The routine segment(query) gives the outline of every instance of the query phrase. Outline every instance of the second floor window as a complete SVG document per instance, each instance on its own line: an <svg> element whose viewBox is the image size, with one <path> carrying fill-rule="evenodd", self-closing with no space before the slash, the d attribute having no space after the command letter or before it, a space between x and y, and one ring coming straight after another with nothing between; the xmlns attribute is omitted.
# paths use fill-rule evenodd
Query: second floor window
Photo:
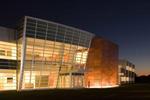
<svg viewBox="0 0 150 100"><path fill-rule="evenodd" d="M0 55L4 56L5 54L5 50L0 50Z"/></svg>

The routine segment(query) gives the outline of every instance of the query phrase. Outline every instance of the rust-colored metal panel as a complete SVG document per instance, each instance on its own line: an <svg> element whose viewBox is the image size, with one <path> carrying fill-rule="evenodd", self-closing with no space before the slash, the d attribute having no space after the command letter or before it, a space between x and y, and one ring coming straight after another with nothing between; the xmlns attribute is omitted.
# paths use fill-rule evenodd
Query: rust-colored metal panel
<svg viewBox="0 0 150 100"><path fill-rule="evenodd" d="M91 43L91 48L90 46L87 62L87 72L85 74L85 83L86 87L94 87L92 88L112 86L118 85L118 46L115 44L107 40L100 37L94 37Z"/></svg>

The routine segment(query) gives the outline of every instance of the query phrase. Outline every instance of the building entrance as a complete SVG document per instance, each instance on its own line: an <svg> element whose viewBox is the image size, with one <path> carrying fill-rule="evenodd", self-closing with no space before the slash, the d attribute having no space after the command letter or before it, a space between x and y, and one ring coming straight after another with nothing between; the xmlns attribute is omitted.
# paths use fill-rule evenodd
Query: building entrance
<svg viewBox="0 0 150 100"><path fill-rule="evenodd" d="M59 77L59 87L62 88L80 88L84 87L84 73L74 73L70 72L72 73L61 73Z"/></svg>

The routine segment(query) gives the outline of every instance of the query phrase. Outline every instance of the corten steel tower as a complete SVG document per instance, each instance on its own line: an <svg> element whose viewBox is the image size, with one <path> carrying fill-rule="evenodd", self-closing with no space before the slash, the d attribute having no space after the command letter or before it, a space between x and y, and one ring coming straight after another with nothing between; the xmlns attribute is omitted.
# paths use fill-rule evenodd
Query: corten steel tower
<svg viewBox="0 0 150 100"><path fill-rule="evenodd" d="M87 64L86 69L87 67L87 72L85 73L86 87L91 88L111 87L119 85L118 84L118 46L115 44L107 40L100 37L94 37L92 40L90 49L89 50L88 58L87 60Z"/></svg>

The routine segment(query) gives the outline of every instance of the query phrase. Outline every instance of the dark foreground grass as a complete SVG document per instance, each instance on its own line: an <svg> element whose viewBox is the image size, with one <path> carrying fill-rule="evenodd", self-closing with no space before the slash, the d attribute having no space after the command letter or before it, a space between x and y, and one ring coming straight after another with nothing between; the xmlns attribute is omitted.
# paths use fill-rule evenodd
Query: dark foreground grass
<svg viewBox="0 0 150 100"><path fill-rule="evenodd" d="M47 90L43 90L25 91L20 92L14 91L1 91L0 94L0 100L59 100L82 100L107 100L105 99L112 100L130 100L128 99L137 100L150 100L150 84L133 84L135 85L130 85L122 86L117 88L101 89L61 89Z"/></svg>

